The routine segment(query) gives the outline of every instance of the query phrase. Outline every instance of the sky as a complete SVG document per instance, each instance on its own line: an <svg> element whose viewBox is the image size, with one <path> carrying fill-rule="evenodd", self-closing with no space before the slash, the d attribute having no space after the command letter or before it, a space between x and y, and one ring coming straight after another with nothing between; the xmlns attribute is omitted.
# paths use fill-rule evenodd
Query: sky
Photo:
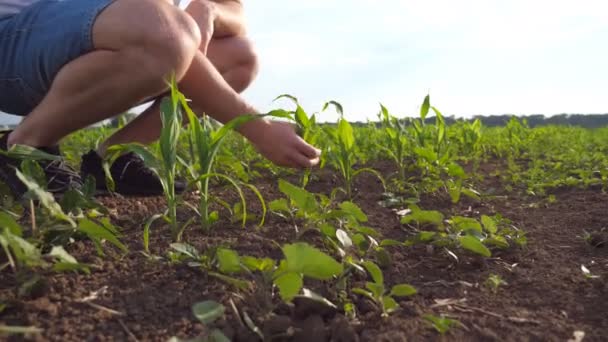
<svg viewBox="0 0 608 342"><path fill-rule="evenodd" d="M343 105L347 119L361 121L376 118L380 102L399 117L415 115L425 95L430 94L432 104L445 114L457 116L512 114L608 113L608 2L604 0L508 0L380 0L244 0L250 37L256 45L261 67L258 78L243 96L263 111L281 107L291 108L288 101L271 102L280 94L289 93L297 97L307 112L317 112L327 100L336 100ZM321 121L334 121L338 115L329 111L321 115Z"/></svg>

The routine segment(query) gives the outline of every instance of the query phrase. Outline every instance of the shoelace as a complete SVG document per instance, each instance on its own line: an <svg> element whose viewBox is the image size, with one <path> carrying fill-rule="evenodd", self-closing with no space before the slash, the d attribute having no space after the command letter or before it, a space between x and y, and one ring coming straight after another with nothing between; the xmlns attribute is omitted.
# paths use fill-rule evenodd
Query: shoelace
<svg viewBox="0 0 608 342"><path fill-rule="evenodd" d="M52 181L59 181L65 184L74 183L81 183L80 176L78 172L77 172L62 159L58 160L52 161L43 167L46 172L47 176L52 174L52 178L48 180L49 184Z"/></svg>

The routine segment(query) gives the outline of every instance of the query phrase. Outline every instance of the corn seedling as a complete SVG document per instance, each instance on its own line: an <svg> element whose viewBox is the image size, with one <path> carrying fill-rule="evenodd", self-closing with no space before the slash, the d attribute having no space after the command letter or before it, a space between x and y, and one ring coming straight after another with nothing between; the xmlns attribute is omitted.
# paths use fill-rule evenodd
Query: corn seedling
<svg viewBox="0 0 608 342"><path fill-rule="evenodd" d="M434 329L443 336L450 331L454 327L462 325L458 320L453 319L442 316L428 315L424 315L423 317L430 325Z"/></svg>
<svg viewBox="0 0 608 342"><path fill-rule="evenodd" d="M368 168L363 168L355 170L354 167L357 162L355 152L356 148L356 144L352 126L343 116L343 110L341 105L333 101L325 104L323 110L327 109L329 105L333 105L340 115L340 119L338 120L337 127L326 127L325 131L335 145L330 147L327 152L329 160L340 173L343 179L345 191L348 198L352 200L353 194L353 178L364 172L370 173L376 176L381 182L385 189L385 183L383 178L378 171Z"/></svg>
<svg viewBox="0 0 608 342"><path fill-rule="evenodd" d="M500 275L494 274L492 274L486 279L485 284L493 293L497 293L499 288L502 286L508 285L506 281L504 281Z"/></svg>

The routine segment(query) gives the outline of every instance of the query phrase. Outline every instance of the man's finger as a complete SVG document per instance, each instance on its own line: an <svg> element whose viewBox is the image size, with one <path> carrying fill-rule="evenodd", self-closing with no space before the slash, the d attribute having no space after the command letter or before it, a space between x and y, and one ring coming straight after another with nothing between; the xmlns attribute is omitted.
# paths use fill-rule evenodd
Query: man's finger
<svg viewBox="0 0 608 342"><path fill-rule="evenodd" d="M296 154L290 155L290 159L295 163L295 167L302 168L309 168L314 166L315 165L314 160L312 160L304 155L299 153L294 153Z"/></svg>
<svg viewBox="0 0 608 342"><path fill-rule="evenodd" d="M317 158L321 155L321 150L318 149L312 146L300 138L297 142L296 145L296 149L310 159Z"/></svg>

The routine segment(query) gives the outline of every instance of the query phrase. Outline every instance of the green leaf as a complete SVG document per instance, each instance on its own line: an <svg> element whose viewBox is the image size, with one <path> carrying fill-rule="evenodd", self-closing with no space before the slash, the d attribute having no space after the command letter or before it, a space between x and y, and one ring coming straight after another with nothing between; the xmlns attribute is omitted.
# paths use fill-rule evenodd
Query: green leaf
<svg viewBox="0 0 608 342"><path fill-rule="evenodd" d="M230 274L237 273L241 271L241 267L239 255L236 251L230 249L218 248L216 254L218 259L219 269L221 273Z"/></svg>
<svg viewBox="0 0 608 342"><path fill-rule="evenodd" d="M398 304L392 297L388 296L383 296L382 299L383 306L386 313L391 313L395 311L399 306Z"/></svg>
<svg viewBox="0 0 608 342"><path fill-rule="evenodd" d="M71 255L61 246L53 246L51 250L48 255L52 257L54 257L60 260L61 261L74 264L78 264L78 261Z"/></svg>
<svg viewBox="0 0 608 342"><path fill-rule="evenodd" d="M345 148L347 150L351 150L354 145L354 135L352 127L348 121L343 118L341 118L338 124L337 132L341 143Z"/></svg>
<svg viewBox="0 0 608 342"><path fill-rule="evenodd" d="M481 255L485 257L491 257L491 253L489 249L485 246L484 246L482 242L475 237L470 235L468 235L459 237L459 241L462 247L477 254Z"/></svg>
<svg viewBox="0 0 608 342"><path fill-rule="evenodd" d="M302 288L303 284L303 280L300 274L292 272L288 272L278 277L274 280L274 284L279 288L279 292L281 297L284 301L290 301L299 293Z"/></svg>
<svg viewBox="0 0 608 342"><path fill-rule="evenodd" d="M295 186L286 181L281 179L279 182L279 189L293 201L298 208L306 213L311 213L317 210L317 204L314 195L303 189Z"/></svg>
<svg viewBox="0 0 608 342"><path fill-rule="evenodd" d="M58 262L53 265L53 268L52 268L54 272L66 272L77 271L81 271L87 274L91 274L89 268L85 265L77 263L62 262Z"/></svg>
<svg viewBox="0 0 608 342"><path fill-rule="evenodd" d="M372 293L367 290L360 288L352 288L351 291L352 293L362 295L367 297L373 300L375 300L375 299Z"/></svg>
<svg viewBox="0 0 608 342"><path fill-rule="evenodd" d="M82 191L83 196L90 199L94 197L96 190L96 183L95 178L91 175L89 174L84 180Z"/></svg>
<svg viewBox="0 0 608 342"><path fill-rule="evenodd" d="M442 213L438 211L434 211L420 210L421 209L414 210L412 206L412 212L408 215L402 217L401 222L403 224L407 224L413 222L420 224L428 224L441 225L443 221L444 217Z"/></svg>
<svg viewBox="0 0 608 342"><path fill-rule="evenodd" d="M241 261L245 267L252 271L270 272L275 268L276 263L273 259L267 258L257 258L249 256L245 256L241 258Z"/></svg>
<svg viewBox="0 0 608 342"><path fill-rule="evenodd" d="M481 233L482 231L482 227L481 225L476 219L472 218L458 216L454 216L451 220L452 223L454 227L457 231L463 231L467 232L469 231L473 231Z"/></svg>
<svg viewBox="0 0 608 342"><path fill-rule="evenodd" d="M278 96L272 101L275 102L280 99L285 98L289 99L297 105L299 103L297 98L295 96L288 94L282 94Z"/></svg>
<svg viewBox="0 0 608 342"><path fill-rule="evenodd" d="M483 242L485 245L494 246L505 249L509 247L509 244L507 240L502 236L497 235L493 235L490 237L485 239Z"/></svg>
<svg viewBox="0 0 608 342"><path fill-rule="evenodd" d="M285 245L282 249L285 255L287 268L288 271L305 275L305 276L320 280L328 280L337 275L341 274L343 270L343 266L331 257L319 250L305 243L300 242L298 243Z"/></svg>
<svg viewBox="0 0 608 342"><path fill-rule="evenodd" d="M473 189L469 188L462 188L461 191L464 195L470 198L478 201L482 199L481 198L479 192Z"/></svg>
<svg viewBox="0 0 608 342"><path fill-rule="evenodd" d="M217 329L212 329L214 330L211 330L210 334L206 342L231 342L231 340L227 337L225 335L221 330Z"/></svg>
<svg viewBox="0 0 608 342"><path fill-rule="evenodd" d="M47 187L47 179L44 171L42 167L36 161L32 160L23 160L21 163L21 170L23 174L27 176L46 189Z"/></svg>
<svg viewBox="0 0 608 342"><path fill-rule="evenodd" d="M149 245L150 229L153 222L160 218L164 216L164 214L156 214L151 217L151 218L147 220L144 226L143 233L143 239L144 251L149 254Z"/></svg>
<svg viewBox="0 0 608 342"><path fill-rule="evenodd" d="M417 293L417 290L412 286L408 284L400 284L396 285L391 289L390 296L396 296L400 297L405 296L411 296Z"/></svg>
<svg viewBox="0 0 608 342"><path fill-rule="evenodd" d="M362 264L369 273L376 284L382 285L384 284L384 280L382 272L378 266L372 262L370 261L366 261L362 263Z"/></svg>
<svg viewBox="0 0 608 342"><path fill-rule="evenodd" d="M200 255L197 249L191 245L184 243L173 243L170 245L171 249L172 249L193 259L200 259Z"/></svg>
<svg viewBox="0 0 608 342"><path fill-rule="evenodd" d="M439 160L437 153L434 151L429 147L425 148L421 147L415 147L414 150L415 154L430 163L433 163Z"/></svg>
<svg viewBox="0 0 608 342"><path fill-rule="evenodd" d="M366 282L366 288L372 293L375 298L380 298L384 295L385 289L383 285L378 283L368 282Z"/></svg>
<svg viewBox="0 0 608 342"><path fill-rule="evenodd" d="M39 199L41 204L47 209L52 216L56 218L69 223L73 226L77 226L74 220L65 214L60 206L55 200L52 194L48 192L42 188L33 180L29 177L25 175L18 170L15 170L17 176L35 196Z"/></svg>
<svg viewBox="0 0 608 342"><path fill-rule="evenodd" d="M424 100L420 110L420 117L423 122L425 120L430 108L430 95L427 95Z"/></svg>
<svg viewBox="0 0 608 342"><path fill-rule="evenodd" d="M215 301L204 301L194 304L192 308L193 313L197 319L201 322L206 325L212 323L223 316L225 312L225 306Z"/></svg>
<svg viewBox="0 0 608 342"><path fill-rule="evenodd" d="M360 207L353 203L354 202L350 202L346 201L348 202L342 202L340 205L341 210L353 217L358 221L361 222L367 222L368 218L365 214L360 208Z"/></svg>
<svg viewBox="0 0 608 342"><path fill-rule="evenodd" d="M331 225L327 223L323 223L320 227L320 229L321 233L327 237L332 238L337 238L337 233L335 228ZM351 242L352 244L352 239Z"/></svg>
<svg viewBox="0 0 608 342"><path fill-rule="evenodd" d="M303 108L299 105L298 105L295 113L295 117L297 124L306 129L310 127L310 121L306 113Z"/></svg>
<svg viewBox="0 0 608 342"><path fill-rule="evenodd" d="M0 151L0 153L9 156L7 157L23 160L27 160L40 161L44 160L51 161L58 161L62 159L61 156L56 155L47 153L43 151L30 146L15 144L7 151Z"/></svg>
<svg viewBox="0 0 608 342"><path fill-rule="evenodd" d="M354 229L357 232L365 235L373 237L378 237L382 235L377 232L377 231L370 227L363 226L359 225L355 225L355 226L350 228Z"/></svg>
<svg viewBox="0 0 608 342"><path fill-rule="evenodd" d="M10 247L16 259L21 263L28 266L35 266L44 264L42 258L40 250L36 246L19 236L12 234L10 230L4 229L0 237L0 243L4 248L8 255L8 248ZM9 262L11 261L9 257Z"/></svg>
<svg viewBox="0 0 608 342"><path fill-rule="evenodd" d="M304 288L301 295L300 295L295 296L301 298L306 298L317 302L328 307L336 309L338 307L337 306L326 298L308 289Z"/></svg>
<svg viewBox="0 0 608 342"><path fill-rule="evenodd" d="M335 101L329 101L325 103L322 109L322 111L325 111L330 105L334 106L335 109L337 113L341 116L343 116L344 113L343 108L341 104Z"/></svg>
<svg viewBox="0 0 608 342"><path fill-rule="evenodd" d="M361 251L365 251L369 246L369 244L365 236L361 234L354 234L351 238L355 246Z"/></svg>
<svg viewBox="0 0 608 342"><path fill-rule="evenodd" d="M21 237L22 235L22 228L12 216L6 212L0 211L0 227L7 228L14 235Z"/></svg>
<svg viewBox="0 0 608 342"><path fill-rule="evenodd" d="M380 246L382 247L401 246L403 245L403 243L399 241L390 239L385 239L380 242Z"/></svg>
<svg viewBox="0 0 608 342"><path fill-rule="evenodd" d="M424 315L423 318L429 322L433 327L436 331L443 335L450 330L453 326L460 325L460 321L447 318L430 315Z"/></svg>
<svg viewBox="0 0 608 342"><path fill-rule="evenodd" d="M244 291L250 288L250 283L247 281L239 279L219 273L208 271L208 275L219 279L233 286L242 291Z"/></svg>
<svg viewBox="0 0 608 342"><path fill-rule="evenodd" d="M269 203L269 207L271 211L279 212L284 213L289 213L290 209L286 199L285 198L281 198L273 201Z"/></svg>
<svg viewBox="0 0 608 342"><path fill-rule="evenodd" d="M385 248L380 248L380 247L375 249L375 257L377 262L379 266L383 268L387 268L391 266L392 264L392 258L391 256Z"/></svg>
<svg viewBox="0 0 608 342"><path fill-rule="evenodd" d="M448 166L448 175L452 177L455 177L462 178L466 177L466 174L463 168L459 165L455 163L450 163Z"/></svg>
<svg viewBox="0 0 608 342"><path fill-rule="evenodd" d="M98 224L88 219L83 219L78 222L77 230L78 230L84 233L92 239L97 241L104 240L108 241L118 248L124 252L128 250L126 246L120 242L114 233L109 230L105 227Z"/></svg>
<svg viewBox="0 0 608 342"><path fill-rule="evenodd" d="M497 226L496 222L493 218L486 215L482 215L481 220L482 223L484 228L488 233L492 234L496 234L497 230Z"/></svg>

